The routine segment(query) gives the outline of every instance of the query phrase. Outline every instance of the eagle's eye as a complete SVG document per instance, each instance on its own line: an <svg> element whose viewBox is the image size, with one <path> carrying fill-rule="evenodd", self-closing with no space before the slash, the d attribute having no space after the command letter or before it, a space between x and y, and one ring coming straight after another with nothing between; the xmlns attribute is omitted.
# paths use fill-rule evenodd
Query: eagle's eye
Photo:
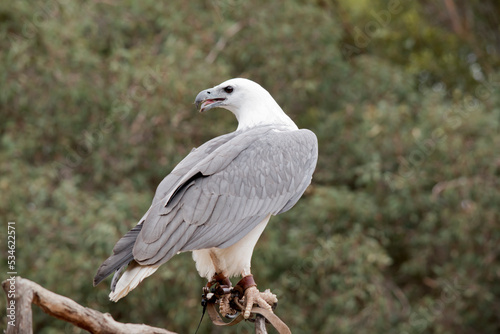
<svg viewBox="0 0 500 334"><path fill-rule="evenodd" d="M224 88L224 91L227 93L232 93L234 89L233 88L232 86L228 86Z"/></svg>

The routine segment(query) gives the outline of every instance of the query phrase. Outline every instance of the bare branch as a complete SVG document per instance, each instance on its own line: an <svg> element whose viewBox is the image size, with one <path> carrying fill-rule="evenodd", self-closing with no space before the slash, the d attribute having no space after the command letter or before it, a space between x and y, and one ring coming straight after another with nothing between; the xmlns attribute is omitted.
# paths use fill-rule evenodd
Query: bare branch
<svg viewBox="0 0 500 334"><path fill-rule="evenodd" d="M18 276L15 280L15 286L13 291L11 280L6 280L2 282L2 286L7 295L8 307L14 300L15 310L15 316L9 317L9 309L7 309L8 321L13 319L15 326L9 325L8 324L6 334L29 333L33 333L32 326L32 316L31 303L37 305L46 313L52 316L71 323L92 333L98 334L125 333L168 334L176 334L167 330L153 327L142 324L121 323L114 320L110 314L104 314L100 312L80 305L74 301L66 297L54 293L27 279L22 278Z"/></svg>
<svg viewBox="0 0 500 334"><path fill-rule="evenodd" d="M262 315L258 314L256 317L255 322L255 334L266 334L268 333L266 327L266 320Z"/></svg>

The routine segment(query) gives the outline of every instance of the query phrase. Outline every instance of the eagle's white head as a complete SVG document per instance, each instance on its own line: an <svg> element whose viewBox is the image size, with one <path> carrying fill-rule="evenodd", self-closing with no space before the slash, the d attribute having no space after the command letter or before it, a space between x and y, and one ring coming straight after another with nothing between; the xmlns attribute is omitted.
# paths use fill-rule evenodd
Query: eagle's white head
<svg viewBox="0 0 500 334"><path fill-rule="evenodd" d="M195 103L197 107L201 112L218 107L226 109L232 112L236 117L238 121L238 130L242 130L261 125L284 125L296 130L298 128L295 124L284 112L267 90L255 82L242 78L235 78L226 81L212 88L207 89L200 92L195 99Z"/></svg>

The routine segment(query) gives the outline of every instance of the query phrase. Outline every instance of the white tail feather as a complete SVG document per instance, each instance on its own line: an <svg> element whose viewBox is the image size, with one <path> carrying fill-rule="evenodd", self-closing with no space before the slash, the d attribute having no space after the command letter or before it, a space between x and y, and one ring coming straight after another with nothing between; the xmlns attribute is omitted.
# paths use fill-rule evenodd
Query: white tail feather
<svg viewBox="0 0 500 334"><path fill-rule="evenodd" d="M132 290L137 287L139 283L147 277L153 274L157 270L159 266L152 265L148 266L143 266L138 264L132 261L118 281L114 291L112 291L109 295L110 300L115 302L124 297Z"/></svg>

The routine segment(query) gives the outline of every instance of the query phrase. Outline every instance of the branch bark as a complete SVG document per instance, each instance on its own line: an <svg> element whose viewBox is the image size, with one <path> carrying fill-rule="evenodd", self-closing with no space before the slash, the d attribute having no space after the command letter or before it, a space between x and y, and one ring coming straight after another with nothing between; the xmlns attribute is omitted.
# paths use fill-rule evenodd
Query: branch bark
<svg viewBox="0 0 500 334"><path fill-rule="evenodd" d="M268 333L266 327L266 320L262 315L258 314L256 317L255 324L255 334L266 334Z"/></svg>
<svg viewBox="0 0 500 334"><path fill-rule="evenodd" d="M142 324L121 323L114 320L110 314L104 314L98 311L82 306L70 299L52 292L29 280L18 276L14 278L3 281L2 286L7 296L7 318L8 322L6 334L14 334L23 333L32 334L32 312L31 305L32 303L38 306L46 313L52 316L75 325L92 333L99 334L124 333L167 334L176 334L165 329L157 328Z"/></svg>

